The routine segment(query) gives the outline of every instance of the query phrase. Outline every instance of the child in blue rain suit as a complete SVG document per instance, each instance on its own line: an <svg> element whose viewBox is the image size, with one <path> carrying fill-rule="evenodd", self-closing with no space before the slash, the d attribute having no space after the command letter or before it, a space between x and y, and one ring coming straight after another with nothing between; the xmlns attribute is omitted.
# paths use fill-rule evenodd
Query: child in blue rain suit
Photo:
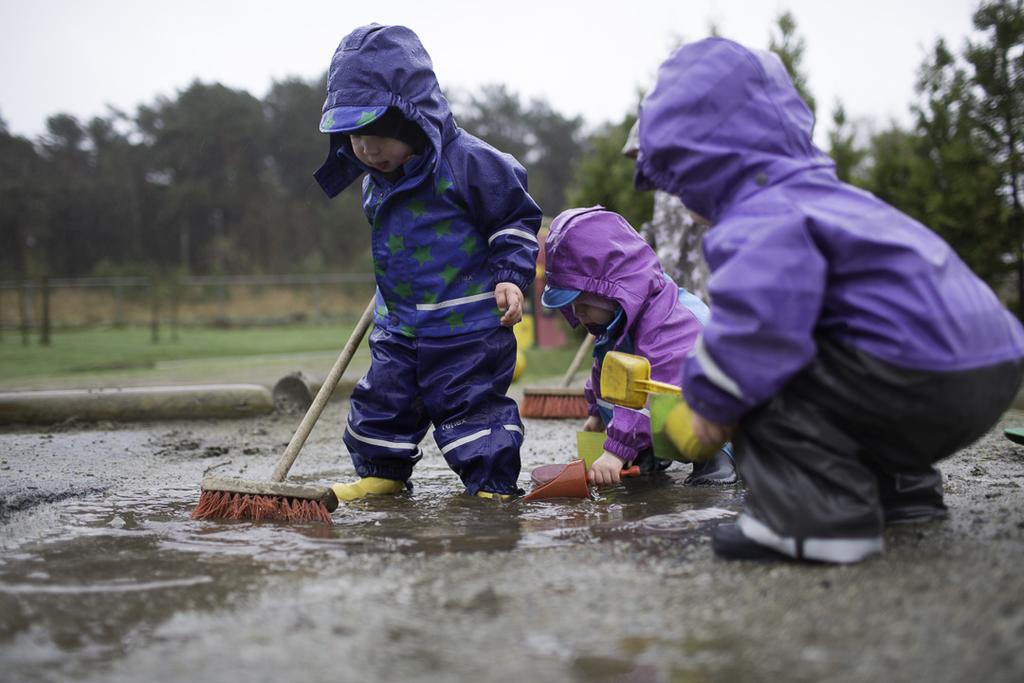
<svg viewBox="0 0 1024 683"><path fill-rule="evenodd" d="M618 483L622 467L636 463L644 473L667 467L671 462L653 458L649 412L610 404L600 397L601 364L607 352L613 350L641 355L650 360L652 379L676 382L685 359L692 350L708 318L709 308L693 294L678 286L663 271L656 254L621 215L598 207L567 210L555 218L545 244L547 285L542 296L543 306L560 309L571 325L583 324L595 336L594 363L585 391L590 410L585 431L607 431L603 453L590 469L590 479L596 484ZM738 480L728 445L706 461L695 464L685 483L692 485L732 484Z"/></svg>
<svg viewBox="0 0 1024 683"><path fill-rule="evenodd" d="M372 251L377 283L375 327L370 336L371 367L353 391L344 439L361 480L333 487L340 500L354 500L370 494L399 493L421 457L420 443L432 422L437 445L470 494L503 498L516 493L523 429L515 401L506 396L516 361L516 344L511 326L521 319L523 295L535 273L541 211L528 193L525 170L512 158L458 128L433 71L431 60L416 35L406 27L372 24L355 30L341 41L331 62L320 130L331 135L329 155L314 177L331 198L363 174L362 203L372 230Z"/></svg>

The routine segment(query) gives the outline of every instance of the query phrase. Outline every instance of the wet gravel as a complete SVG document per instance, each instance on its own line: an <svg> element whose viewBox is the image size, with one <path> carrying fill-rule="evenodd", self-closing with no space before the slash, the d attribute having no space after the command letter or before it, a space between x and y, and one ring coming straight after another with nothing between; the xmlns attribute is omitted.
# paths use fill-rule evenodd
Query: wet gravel
<svg viewBox="0 0 1024 683"><path fill-rule="evenodd" d="M1024 413L1012 412L987 437L943 464L950 520L890 529L885 556L851 567L726 563L712 556L708 531L742 507L743 488L694 489L681 484L689 468L676 465L665 476L628 482L591 500L501 504L466 497L430 439L411 494L353 504L335 513L333 526L198 522L189 519L204 474L264 478L283 449L299 418L277 415L247 420L131 425L73 424L42 430L7 428L0 432L0 681L194 681L198 680L509 681L1018 681L1024 678L1024 450L1001 437L1001 427L1024 425ZM292 473L302 482L327 482L354 477L340 440L345 403L331 404ZM528 488L531 467L570 458L576 426L574 422L529 420L521 486Z"/></svg>

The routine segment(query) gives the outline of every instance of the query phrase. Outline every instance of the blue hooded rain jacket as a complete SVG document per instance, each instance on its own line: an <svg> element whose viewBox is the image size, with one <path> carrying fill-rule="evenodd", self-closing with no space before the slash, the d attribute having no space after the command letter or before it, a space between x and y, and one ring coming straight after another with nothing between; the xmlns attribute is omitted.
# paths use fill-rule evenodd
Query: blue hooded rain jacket
<svg viewBox="0 0 1024 683"><path fill-rule="evenodd" d="M373 228L372 249L378 288L375 325L404 336L442 337L497 327L503 312L495 304L495 284L510 281L526 292L535 274L541 211L527 192L526 172L516 160L459 128L440 89L429 56L415 34L406 27L369 24L346 36L335 52L329 72L328 92L319 129L331 134L328 158L314 175L326 194L332 198L365 172L362 191L364 211ZM375 120L392 106L423 130L429 141L424 153L412 157L404 166L405 175L394 184L356 159L347 135Z"/></svg>

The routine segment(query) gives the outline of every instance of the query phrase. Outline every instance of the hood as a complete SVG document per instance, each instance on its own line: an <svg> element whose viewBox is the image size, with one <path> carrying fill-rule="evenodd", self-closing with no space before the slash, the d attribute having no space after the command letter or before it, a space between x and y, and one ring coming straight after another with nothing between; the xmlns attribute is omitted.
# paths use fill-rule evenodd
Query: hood
<svg viewBox="0 0 1024 683"><path fill-rule="evenodd" d="M621 215L598 207L568 210L558 215L553 221L545 243L545 275L548 286L593 293L616 301L622 307L627 319L627 326L637 320L645 302L665 288L670 282L665 275L656 254ZM560 309L574 327L579 323L568 306Z"/></svg>
<svg viewBox="0 0 1024 683"><path fill-rule="evenodd" d="M387 107L396 107L408 119L418 124L430 140L430 149L425 155L435 164L445 143L458 133L449 104L440 89L430 58L416 34L406 27L369 24L353 31L343 39L335 51L328 74L327 96L322 109L321 126L326 121L343 120L358 108L379 114ZM328 159L316 175L328 196L334 196L367 170L351 156L348 136L342 133L331 133Z"/></svg>
<svg viewBox="0 0 1024 683"><path fill-rule="evenodd" d="M659 189L678 196L688 208L714 222L736 201L802 170L832 166L833 162L812 143L814 118L793 85L781 61L773 53L749 49L726 39L711 38L680 47L660 66L656 86L642 101L639 117L639 148L635 181L638 189Z"/></svg>

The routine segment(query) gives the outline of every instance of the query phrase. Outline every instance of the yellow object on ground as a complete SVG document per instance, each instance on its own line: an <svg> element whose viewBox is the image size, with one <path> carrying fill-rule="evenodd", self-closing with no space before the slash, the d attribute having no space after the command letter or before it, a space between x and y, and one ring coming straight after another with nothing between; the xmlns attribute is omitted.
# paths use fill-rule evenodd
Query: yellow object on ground
<svg viewBox="0 0 1024 683"><path fill-rule="evenodd" d="M517 343L518 348L523 349L533 348L535 341L535 322L532 314L523 314L521 321L514 326L513 330Z"/></svg>
<svg viewBox="0 0 1024 683"><path fill-rule="evenodd" d="M478 491L475 495L478 497L482 498L495 500L499 500L503 502L507 502L513 498L513 494L500 494L492 492L484 491Z"/></svg>
<svg viewBox="0 0 1024 683"><path fill-rule="evenodd" d="M339 501L352 501L361 499L371 495L393 495L404 491L404 482L376 477L366 477L354 482L346 484L335 484L330 487Z"/></svg>
<svg viewBox="0 0 1024 683"><path fill-rule="evenodd" d="M594 463L604 452L604 443L607 435L603 432L597 432L577 431L577 445L578 457L583 460L586 466L587 470L591 469Z"/></svg>
<svg viewBox="0 0 1024 683"><path fill-rule="evenodd" d="M513 374L512 381L514 382L519 379L526 367L526 356L521 350L517 350L516 362Z"/></svg>
<svg viewBox="0 0 1024 683"><path fill-rule="evenodd" d="M710 457L721 448L722 444L703 446L692 431L692 412L681 396L660 395L651 397L650 413L652 440L655 456L659 458L692 462L702 461Z"/></svg>
<svg viewBox="0 0 1024 683"><path fill-rule="evenodd" d="M602 398L612 403L634 409L641 409L647 404L647 394L680 394L681 390L678 386L651 380L651 364L645 357L619 352L607 352L602 364L600 383Z"/></svg>

